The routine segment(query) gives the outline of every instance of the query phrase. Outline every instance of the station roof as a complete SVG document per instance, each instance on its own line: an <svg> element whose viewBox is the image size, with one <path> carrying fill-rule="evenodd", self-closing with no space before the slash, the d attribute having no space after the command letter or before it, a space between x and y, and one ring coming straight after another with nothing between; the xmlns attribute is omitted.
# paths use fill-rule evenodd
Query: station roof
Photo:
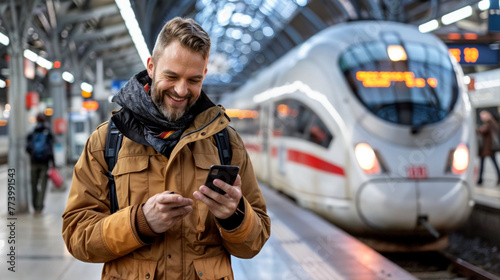
<svg viewBox="0 0 500 280"><path fill-rule="evenodd" d="M72 73L76 81L85 81L91 84L96 81L96 62L103 61L105 80L127 80L135 73L145 68L145 57L152 51L156 37L165 22L177 16L194 18L209 34L212 41L209 70L204 86L207 92L220 94L240 85L261 68L266 67L292 48L326 27L346 21L369 19L398 21L418 25L440 17L447 13L469 5L473 6L473 15L466 20L446 26L434 33L444 33L485 32L484 12L478 7L478 0L439 0L431 1L409 0L222 0L110 0L0 0L0 31L8 36L20 35L26 48L51 62L60 61L62 70ZM8 47L0 44L0 55L6 55ZM32 17L16 18L13 9L24 16L32 13ZM136 18L136 23L127 23L124 19ZM146 54L139 54L136 45L142 50L147 49ZM5 61L0 67L7 67ZM142 33L138 38L135 33Z"/></svg>

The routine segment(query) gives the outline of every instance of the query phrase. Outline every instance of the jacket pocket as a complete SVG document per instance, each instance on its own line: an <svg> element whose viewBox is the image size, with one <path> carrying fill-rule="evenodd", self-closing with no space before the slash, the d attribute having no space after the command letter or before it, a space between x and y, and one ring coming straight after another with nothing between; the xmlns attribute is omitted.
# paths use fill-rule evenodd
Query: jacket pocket
<svg viewBox="0 0 500 280"><path fill-rule="evenodd" d="M218 164L219 164L220 160L215 161L217 158L218 160L218 154L210 155L212 154L195 154L197 153L193 154L193 155L195 162L196 167L201 168L199 169L204 169L208 171L211 165Z"/></svg>
<svg viewBox="0 0 500 280"><path fill-rule="evenodd" d="M149 163L149 156L126 156L128 157L123 157L118 160L115 167L112 172L115 182L119 208L121 209L128 206L142 203L144 199L148 199L148 194L149 188L147 171Z"/></svg>
<svg viewBox="0 0 500 280"><path fill-rule="evenodd" d="M154 279L157 265L156 261L143 260L139 260L128 257L123 257L107 263L104 266L102 275L102 279L107 280L135 280L150 279Z"/></svg>
<svg viewBox="0 0 500 280"><path fill-rule="evenodd" d="M193 207L194 216L193 214L191 222L195 228L196 238L194 242L195 245L211 245L220 244L221 242L220 236L212 214L209 211L207 206L202 201L195 200ZM198 187L205 183L211 165L219 164L218 158L218 154L193 154L196 168L196 186Z"/></svg>
<svg viewBox="0 0 500 280"><path fill-rule="evenodd" d="M229 280L233 280L234 278L230 262L229 256L225 255L219 255L214 257L194 260L193 262L197 277L201 280L211 280L220 279Z"/></svg>

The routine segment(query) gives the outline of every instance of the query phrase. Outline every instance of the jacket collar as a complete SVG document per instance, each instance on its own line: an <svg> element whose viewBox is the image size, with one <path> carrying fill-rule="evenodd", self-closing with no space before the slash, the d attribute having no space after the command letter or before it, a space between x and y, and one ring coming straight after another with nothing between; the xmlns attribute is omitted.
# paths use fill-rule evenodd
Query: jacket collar
<svg viewBox="0 0 500 280"><path fill-rule="evenodd" d="M181 137L181 140L189 135L189 139L196 139L199 137L208 137L213 135L229 125L230 119L225 113L225 109L220 105L218 106L213 106L205 110L199 114L197 116L191 124L185 131ZM113 121L120 132L129 139L140 144L150 146L144 137L142 124L133 116L132 112L123 108L118 111L114 111L112 117Z"/></svg>

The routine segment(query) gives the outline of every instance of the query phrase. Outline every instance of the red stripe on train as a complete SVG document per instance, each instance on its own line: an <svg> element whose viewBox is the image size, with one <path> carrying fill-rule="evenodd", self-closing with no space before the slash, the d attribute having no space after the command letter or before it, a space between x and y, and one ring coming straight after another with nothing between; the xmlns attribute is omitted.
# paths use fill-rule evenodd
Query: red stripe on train
<svg viewBox="0 0 500 280"><path fill-rule="evenodd" d="M312 155L308 154L295 150L290 150L290 148L287 152L287 160L293 162L302 164L319 170L339 175L345 176L343 168L334 164L330 163Z"/></svg>
<svg viewBox="0 0 500 280"><path fill-rule="evenodd" d="M342 167L336 165L309 154L304 153L296 150L290 150L290 148L287 152L287 161L293 162L305 165L310 167L316 169L326 172L339 175L341 176L345 176L345 173ZM258 152L262 152L262 146L257 144L245 144L246 149L251 151ZM271 157L278 157L278 147L271 147Z"/></svg>

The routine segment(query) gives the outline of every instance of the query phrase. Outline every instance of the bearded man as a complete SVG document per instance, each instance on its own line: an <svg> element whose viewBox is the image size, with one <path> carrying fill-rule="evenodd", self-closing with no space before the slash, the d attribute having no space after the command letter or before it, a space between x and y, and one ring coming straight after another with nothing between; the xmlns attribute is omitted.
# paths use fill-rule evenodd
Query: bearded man
<svg viewBox="0 0 500 280"><path fill-rule="evenodd" d="M217 146L212 136L228 126L230 121L222 107L213 104L201 88L206 75L210 48L210 37L193 19L174 18L165 24L157 39L152 55L147 62L147 69L131 78L112 100L123 107L112 115L112 121L124 137L112 174L115 182L119 211L111 215L107 173L108 167L104 156L108 122L99 126L88 139L83 152L75 167L67 205L63 215L63 237L69 252L77 259L88 262L103 262L102 279L234 279L229 257L250 258L257 254L270 236L270 220L266 212L266 204L256 180L251 162L239 135L231 128L227 128L232 155L231 165L239 166L240 172L232 186L217 179L213 183L227 194L219 194L204 185L210 166L220 162Z"/></svg>

